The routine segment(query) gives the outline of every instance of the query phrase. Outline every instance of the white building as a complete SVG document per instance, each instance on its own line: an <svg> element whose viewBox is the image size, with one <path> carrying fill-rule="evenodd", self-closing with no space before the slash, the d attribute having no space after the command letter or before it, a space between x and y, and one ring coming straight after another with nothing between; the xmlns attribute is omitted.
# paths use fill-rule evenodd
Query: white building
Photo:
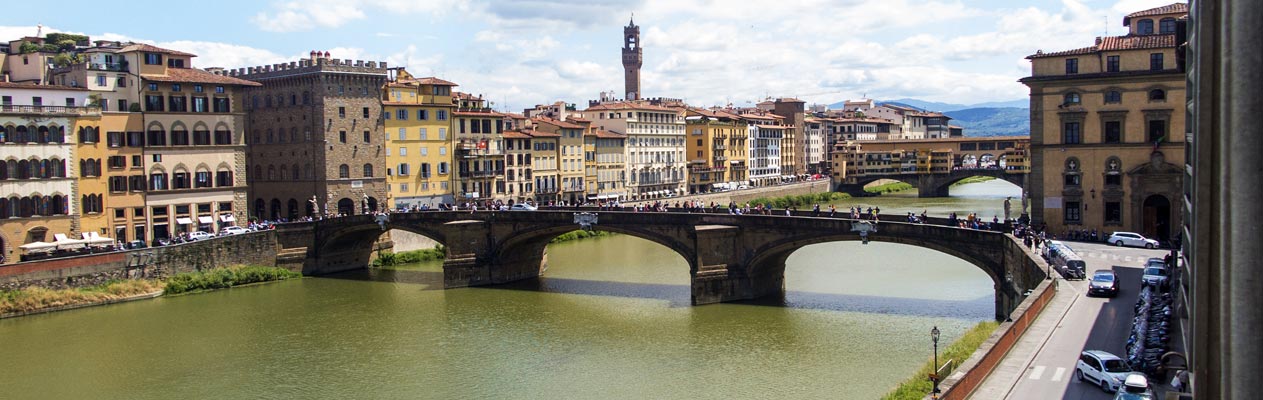
<svg viewBox="0 0 1263 400"><path fill-rule="evenodd" d="M626 169L628 198L632 200L651 199L686 194L687 176L687 161L684 156L685 144L685 121L682 113L675 109L651 105L644 102L609 102L592 106L582 112L583 118L590 121L598 128L626 135Z"/></svg>
<svg viewBox="0 0 1263 400"><path fill-rule="evenodd" d="M805 156L807 171L812 174L821 173L826 169L827 153L826 133L824 125L824 121L812 118L808 118L805 122L804 132L805 134Z"/></svg>
<svg viewBox="0 0 1263 400"><path fill-rule="evenodd" d="M781 123L782 117L771 114L746 113L740 116L747 122L748 130L749 180L756 186L774 185L780 183L782 179L781 160L782 141L787 127Z"/></svg>

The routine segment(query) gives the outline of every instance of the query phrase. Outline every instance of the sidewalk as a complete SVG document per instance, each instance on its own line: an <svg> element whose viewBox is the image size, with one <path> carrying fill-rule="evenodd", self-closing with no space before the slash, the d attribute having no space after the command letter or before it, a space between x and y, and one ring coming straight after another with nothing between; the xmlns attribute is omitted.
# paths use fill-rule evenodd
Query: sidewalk
<svg viewBox="0 0 1263 400"><path fill-rule="evenodd" d="M1026 375L1029 365L1042 348L1073 304L1080 296L1075 289L1057 277L1058 292L1028 330L974 392L969 397L975 399L1005 399L1013 387Z"/></svg>

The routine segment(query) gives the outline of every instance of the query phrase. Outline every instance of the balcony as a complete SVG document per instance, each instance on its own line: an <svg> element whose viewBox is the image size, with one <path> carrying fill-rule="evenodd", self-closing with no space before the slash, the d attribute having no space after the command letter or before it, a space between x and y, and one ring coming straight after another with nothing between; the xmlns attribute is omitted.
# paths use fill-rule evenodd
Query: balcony
<svg viewBox="0 0 1263 400"><path fill-rule="evenodd" d="M488 170L486 171L473 171L471 172L467 171L459 173L459 178L489 178L493 177L502 176L505 174L504 170Z"/></svg>
<svg viewBox="0 0 1263 400"><path fill-rule="evenodd" d="M124 61L125 62L111 63L87 63L87 69L97 71L109 71L124 72L128 71L128 63Z"/></svg>
<svg viewBox="0 0 1263 400"><path fill-rule="evenodd" d="M76 116L100 114L100 107L60 106L47 106L25 105L0 105L0 113L25 114L32 114L54 116Z"/></svg>
<svg viewBox="0 0 1263 400"><path fill-rule="evenodd" d="M555 194L559 193L559 189L555 187L542 187L537 189L535 192L537 194Z"/></svg>

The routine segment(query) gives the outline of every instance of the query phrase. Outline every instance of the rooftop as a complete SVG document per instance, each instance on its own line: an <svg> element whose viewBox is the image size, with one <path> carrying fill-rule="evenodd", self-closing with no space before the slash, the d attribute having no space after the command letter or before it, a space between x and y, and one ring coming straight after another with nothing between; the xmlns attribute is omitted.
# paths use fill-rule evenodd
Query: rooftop
<svg viewBox="0 0 1263 400"><path fill-rule="evenodd" d="M31 83L0 82L0 88L7 89L20 89L43 90L55 90L78 91L87 91L87 88L76 87L57 85L43 85Z"/></svg>
<svg viewBox="0 0 1263 400"><path fill-rule="evenodd" d="M1135 35L1099 37L1095 46L1055 52L1044 52L1040 50L1035 54L1025 57L1029 59L1075 55L1092 54L1101 51L1110 51L1133 50L1161 48L1176 48L1176 39L1174 34L1165 34L1163 35Z"/></svg>
<svg viewBox="0 0 1263 400"><path fill-rule="evenodd" d="M1127 15L1123 20L1123 26L1130 26L1130 19L1133 18L1168 14L1181 13L1187 14L1189 11L1188 3L1173 3L1168 5L1135 12Z"/></svg>
<svg viewBox="0 0 1263 400"><path fill-rule="evenodd" d="M142 74L142 78L146 80L158 82L193 83L205 83L227 85L250 86L263 86L260 83L212 73L200 69L184 68L166 68L166 75Z"/></svg>

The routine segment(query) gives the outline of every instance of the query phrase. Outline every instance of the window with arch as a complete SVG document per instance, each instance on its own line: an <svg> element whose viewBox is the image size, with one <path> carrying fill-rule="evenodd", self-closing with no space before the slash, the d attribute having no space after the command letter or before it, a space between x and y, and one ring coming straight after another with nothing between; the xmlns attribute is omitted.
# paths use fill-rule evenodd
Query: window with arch
<svg viewBox="0 0 1263 400"><path fill-rule="evenodd" d="M171 183L171 189L187 189L191 187L191 178L190 173L186 170L177 170L172 174Z"/></svg>
<svg viewBox="0 0 1263 400"><path fill-rule="evenodd" d="M349 166L346 164L341 164L338 168L338 170L339 178L346 179L350 177L349 174Z"/></svg>
<svg viewBox="0 0 1263 400"><path fill-rule="evenodd" d="M368 178L370 178L374 176L374 172L372 164L367 163L363 165L363 177Z"/></svg>
<svg viewBox="0 0 1263 400"><path fill-rule="evenodd" d="M279 175L280 179L286 179L289 173L289 169L286 165L281 165L279 168Z"/></svg>
<svg viewBox="0 0 1263 400"><path fill-rule="evenodd" d="M1166 99L1166 92L1161 89L1153 89L1148 92L1148 97L1149 101L1154 102L1164 102Z"/></svg>
<svg viewBox="0 0 1263 400"><path fill-rule="evenodd" d="M1168 17L1169 18L1163 18L1159 23L1159 34L1171 34L1176 33L1176 19Z"/></svg>
<svg viewBox="0 0 1263 400"><path fill-rule="evenodd" d="M299 142L298 141L298 137L297 128L293 126L290 130L290 142L295 143Z"/></svg>
<svg viewBox="0 0 1263 400"><path fill-rule="evenodd" d="M1064 186L1067 188L1079 188L1081 185L1081 166L1078 159L1074 157L1066 159L1065 165L1065 169L1063 173L1064 177Z"/></svg>
<svg viewBox="0 0 1263 400"><path fill-rule="evenodd" d="M221 166L216 173L216 187L230 187L234 186L233 175L232 171L226 167ZM257 172L257 166L256 169Z"/></svg>
<svg viewBox="0 0 1263 400"><path fill-rule="evenodd" d="M1114 104L1121 103L1121 98L1122 96L1120 91L1116 90L1110 90L1105 93L1104 98L1104 103L1109 104Z"/></svg>
<svg viewBox="0 0 1263 400"><path fill-rule="evenodd" d="M1137 33L1143 35L1154 34L1154 24L1153 20L1149 19L1144 19L1137 22Z"/></svg>
<svg viewBox="0 0 1263 400"><path fill-rule="evenodd" d="M1081 95L1076 92L1070 92L1063 95L1063 105L1076 105L1081 104Z"/></svg>
<svg viewBox="0 0 1263 400"><path fill-rule="evenodd" d="M257 180L262 180L264 177L262 167L261 165L255 165L253 174L252 179Z"/></svg>
<svg viewBox="0 0 1263 400"><path fill-rule="evenodd" d="M301 170L298 164L293 164L292 166L291 175L291 179L295 181L300 180Z"/></svg>
<svg viewBox="0 0 1263 400"><path fill-rule="evenodd" d="M271 165L269 165L267 169L267 180L272 181L276 180L276 170L275 166Z"/></svg>
<svg viewBox="0 0 1263 400"><path fill-rule="evenodd" d="M1107 158L1105 165L1105 186L1122 186L1122 164L1120 159L1116 156L1112 156Z"/></svg>

